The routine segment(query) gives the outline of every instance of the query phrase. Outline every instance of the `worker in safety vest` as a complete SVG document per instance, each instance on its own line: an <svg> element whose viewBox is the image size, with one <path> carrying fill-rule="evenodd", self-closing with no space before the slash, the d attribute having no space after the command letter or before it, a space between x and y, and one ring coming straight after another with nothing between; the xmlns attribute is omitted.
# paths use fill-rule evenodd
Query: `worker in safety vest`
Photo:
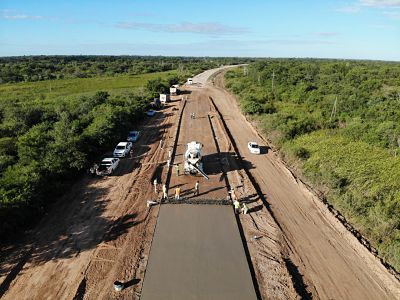
<svg viewBox="0 0 400 300"><path fill-rule="evenodd" d="M229 192L229 194L231 195L231 199L234 201L237 200L237 196L234 188L232 188Z"/></svg>
<svg viewBox="0 0 400 300"><path fill-rule="evenodd" d="M175 198L176 200L180 200L180 194L181 190L178 186L175 190Z"/></svg>
<svg viewBox="0 0 400 300"><path fill-rule="evenodd" d="M196 181L194 189L194 196L199 195L199 181Z"/></svg>
<svg viewBox="0 0 400 300"><path fill-rule="evenodd" d="M179 169L179 165L178 163L175 167L177 176L179 176L180 170Z"/></svg>
<svg viewBox="0 0 400 300"><path fill-rule="evenodd" d="M247 205L244 203L242 205L242 212L243 214L247 214L249 209Z"/></svg>
<svg viewBox="0 0 400 300"><path fill-rule="evenodd" d="M154 187L154 191L157 195L158 191L158 187L157 189L158 182L156 177L153 182Z"/></svg>
<svg viewBox="0 0 400 300"><path fill-rule="evenodd" d="M235 211L235 213L239 214L240 212L240 205L239 201L235 200L234 199L233 203Z"/></svg>
<svg viewBox="0 0 400 300"><path fill-rule="evenodd" d="M164 183L162 187L163 196L163 200L166 200L168 198L167 189L166 185Z"/></svg>

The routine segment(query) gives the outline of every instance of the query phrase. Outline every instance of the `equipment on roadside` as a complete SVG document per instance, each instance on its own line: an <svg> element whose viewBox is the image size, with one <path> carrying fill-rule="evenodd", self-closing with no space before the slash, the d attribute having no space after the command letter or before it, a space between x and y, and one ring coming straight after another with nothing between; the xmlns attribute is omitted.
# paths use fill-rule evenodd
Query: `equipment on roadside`
<svg viewBox="0 0 400 300"><path fill-rule="evenodd" d="M209 178L205 173L203 170L202 156L201 151L203 146L202 144L195 141L191 141L193 142L188 143L184 158L185 159L184 164L184 173L187 174L195 174L199 173L208 180Z"/></svg>
<svg viewBox="0 0 400 300"><path fill-rule="evenodd" d="M114 287L115 291L119 291L118 292L122 290L124 288L124 284L123 283L119 281L115 281L114 283Z"/></svg>
<svg viewBox="0 0 400 300"><path fill-rule="evenodd" d="M168 102L170 102L170 95L168 94L160 94L159 97L161 104L165 105Z"/></svg>

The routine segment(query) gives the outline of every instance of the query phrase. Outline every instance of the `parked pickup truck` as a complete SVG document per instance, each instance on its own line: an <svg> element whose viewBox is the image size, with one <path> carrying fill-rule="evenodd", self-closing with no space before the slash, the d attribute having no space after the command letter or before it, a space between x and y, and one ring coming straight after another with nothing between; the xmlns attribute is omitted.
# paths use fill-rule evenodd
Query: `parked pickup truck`
<svg viewBox="0 0 400 300"><path fill-rule="evenodd" d="M96 174L100 176L112 175L119 165L119 161L121 161L117 158L104 158L96 170Z"/></svg>
<svg viewBox="0 0 400 300"><path fill-rule="evenodd" d="M113 153L113 156L116 157L126 157L129 153L132 147L132 143L130 142L120 142L116 147Z"/></svg>

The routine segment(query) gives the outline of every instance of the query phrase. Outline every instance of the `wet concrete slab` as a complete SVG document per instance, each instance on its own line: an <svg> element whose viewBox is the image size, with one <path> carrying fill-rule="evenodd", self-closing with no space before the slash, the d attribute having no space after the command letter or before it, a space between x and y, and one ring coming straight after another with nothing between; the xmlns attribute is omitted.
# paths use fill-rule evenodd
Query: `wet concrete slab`
<svg viewBox="0 0 400 300"><path fill-rule="evenodd" d="M234 215L231 206L217 205L168 204L163 204L161 208L151 250L144 281L141 300L164 299L220 299L238 300L257 299L242 243Z"/></svg>

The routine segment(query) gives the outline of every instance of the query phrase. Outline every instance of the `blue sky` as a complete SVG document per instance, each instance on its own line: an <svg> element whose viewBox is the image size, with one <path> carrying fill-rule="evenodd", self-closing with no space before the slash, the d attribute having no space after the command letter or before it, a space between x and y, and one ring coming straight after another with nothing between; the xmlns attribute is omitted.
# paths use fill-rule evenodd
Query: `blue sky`
<svg viewBox="0 0 400 300"><path fill-rule="evenodd" d="M400 61L400 0L363 0L333 1L323 0L307 1L252 0L246 1L190 0L182 1L92 0L82 1L38 0L27 1L17 0L0 0L0 56L26 55L69 54L202 56L298 57L343 58L393 60Z"/></svg>

